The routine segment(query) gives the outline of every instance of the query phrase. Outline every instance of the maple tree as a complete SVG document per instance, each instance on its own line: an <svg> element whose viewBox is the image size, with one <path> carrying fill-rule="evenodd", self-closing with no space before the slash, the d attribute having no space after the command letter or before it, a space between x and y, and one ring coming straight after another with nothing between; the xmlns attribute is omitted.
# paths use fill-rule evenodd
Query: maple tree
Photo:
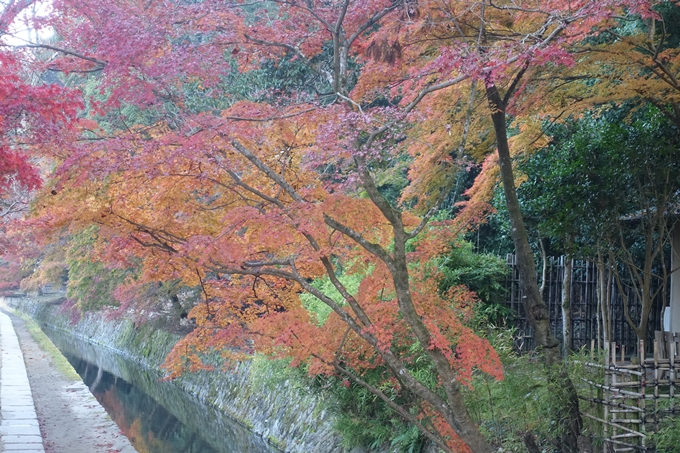
<svg viewBox="0 0 680 453"><path fill-rule="evenodd" d="M406 242L425 230L425 223L390 206L378 191L367 168L362 172L363 186L373 200L343 195L343 184L352 187L345 168L338 168L341 181L324 188L314 161L301 161L322 151L310 140L321 132L304 125L311 122L306 108L288 107L283 111L241 101L219 116L185 113L181 131L164 122L118 133L113 139L87 142L63 163L57 198L45 196L36 203L53 207L53 228L72 222L96 222L110 246L105 252L120 262L140 255L144 260L142 280L181 278L188 284L202 286L207 300L190 313L202 327L175 350L182 355L188 346L197 349L235 344L247 350L254 333L260 349L283 353L309 363L310 373L338 372L360 385L369 385L361 379L361 370L384 364L391 372L395 384L424 402L418 415L392 403L377 387L368 387L448 452L461 439L476 451L489 451L489 447L467 415L458 386L477 368L499 376L500 368L492 348L461 322L475 298L462 288L451 292L451 300L440 298L429 261L455 234L443 226L433 229L430 240L420 240L414 252L407 252ZM334 311L322 327L314 324L299 304L298 293L303 289L327 303ZM418 381L408 369L415 355L429 356L442 380L433 388ZM357 294L350 296L336 277L337 266L366 275ZM314 288L309 281L326 273L342 296L338 302ZM324 116L345 115L361 122L361 116L335 104ZM97 136L108 135L93 126L89 132ZM97 54L96 60L107 61L106 72L111 58ZM236 121L243 116L266 121ZM414 336L422 346L413 352Z"/></svg>
<svg viewBox="0 0 680 453"><path fill-rule="evenodd" d="M575 63L569 48L613 24L613 15L630 13L652 18L647 1L504 2L379 0L314 2L278 1L249 2L87 1L59 0L51 22L62 38L58 45L43 46L56 53L50 69L92 75L97 87L89 92L90 119L81 121L82 139L64 146L53 157L58 169L47 190L36 201L38 216L30 225L43 231L99 225L98 258L119 267L140 266L139 282L178 280L202 290L205 300L190 312L200 327L178 345L168 360L171 374L186 365L196 365L205 348L235 346L246 352L252 347L307 363L310 373L335 373L369 390L444 450L490 451L490 447L468 415L460 391L475 368L500 378L500 364L491 346L465 325L476 297L462 286L440 295L433 259L455 244L459 233L479 221L489 208L478 197L500 172L510 215L528 314L541 352L556 382L568 382L559 366L558 341L549 332L547 309L538 292L532 255L516 197L511 152L524 152L537 127L535 98L543 89L539 76ZM497 155L488 159L471 201L454 221L429 222L448 192L457 168L497 147ZM362 379L362 372L382 365L387 371L385 380L420 401L415 409L397 405L379 388ZM311 294L333 310L322 327L300 304L300 292ZM389 199L381 182L394 172L408 170L409 182L399 199ZM575 451L579 420L572 391L563 450ZM438 382L420 382L410 366L419 357L427 358ZM352 294L337 276L342 273L362 277L361 286ZM508 112L523 120L518 137L508 138ZM283 67L296 74L280 85L267 78ZM312 282L324 276L338 294L323 292ZM254 81L247 93L233 87Z"/></svg>
<svg viewBox="0 0 680 453"><path fill-rule="evenodd" d="M33 71L35 59L33 54L15 46L21 18L29 8L38 2L30 0L0 2L0 265L4 269L0 289L8 291L16 290L19 286L21 278L27 276L27 270L18 246L21 241L11 237L12 223L28 210L32 192L39 188L42 182L37 155L61 145L68 135L68 131L81 104L72 91L58 85L45 83L35 79Z"/></svg>
<svg viewBox="0 0 680 453"><path fill-rule="evenodd" d="M30 71L31 55L4 42L12 35L12 28L18 16L34 2L26 0L17 2L13 1L2 5L0 12L0 86L0 174L0 194L3 198L3 205L0 211L0 216L4 217L15 212L20 204L25 204L26 197L22 190L32 190L40 187L41 179L37 168L29 162L25 148L44 146L55 136L61 136L63 126L72 121L80 104L72 99L73 93L53 84L30 84Z"/></svg>
<svg viewBox="0 0 680 453"><path fill-rule="evenodd" d="M578 43L578 63L550 81L545 81L551 86L546 92L546 108L554 115L565 115L577 113L595 106L631 103L638 109L648 104L654 105L676 125L680 125L679 102L680 52L678 22L680 15L680 6L677 1L656 2L654 15L622 21L596 38Z"/></svg>

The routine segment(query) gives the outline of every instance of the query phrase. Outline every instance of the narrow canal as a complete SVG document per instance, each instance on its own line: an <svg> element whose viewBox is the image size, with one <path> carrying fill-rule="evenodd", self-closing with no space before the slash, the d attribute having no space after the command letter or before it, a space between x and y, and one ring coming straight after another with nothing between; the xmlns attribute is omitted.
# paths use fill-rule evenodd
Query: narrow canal
<svg viewBox="0 0 680 453"><path fill-rule="evenodd" d="M202 403L170 382L160 382L161 375L140 365L124 356L49 328L42 328L79 374L85 384L139 453L274 453L278 451L224 414Z"/></svg>

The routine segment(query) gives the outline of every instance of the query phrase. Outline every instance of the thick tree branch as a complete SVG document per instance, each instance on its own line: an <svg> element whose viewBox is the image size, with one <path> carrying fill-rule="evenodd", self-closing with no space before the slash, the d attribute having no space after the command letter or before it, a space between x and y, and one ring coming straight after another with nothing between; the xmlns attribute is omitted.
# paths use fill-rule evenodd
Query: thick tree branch
<svg viewBox="0 0 680 453"><path fill-rule="evenodd" d="M367 251L377 257L389 267L393 267L393 262L392 258L387 251L386 251L379 245L366 240L363 236L349 227L335 220L327 214L324 213L324 222L330 227L336 230L355 241L358 244Z"/></svg>
<svg viewBox="0 0 680 453"><path fill-rule="evenodd" d="M356 39L370 27L372 26L382 19L386 15L397 8L400 3L395 1L394 5L374 14L371 18L359 27L347 40L347 45L351 46Z"/></svg>
<svg viewBox="0 0 680 453"><path fill-rule="evenodd" d="M107 62L98 59L93 57L89 57L80 53L66 49L56 47L51 45L45 44L25 44L16 47L39 48L51 50L60 53L71 56L94 63L99 66L89 71L97 71L102 70L107 66Z"/></svg>
<svg viewBox="0 0 680 453"><path fill-rule="evenodd" d="M371 200L395 229L403 230L403 225L400 212L392 207L388 200L380 193L377 187L364 158L363 157L355 156L355 160L360 176L362 185L368 194Z"/></svg>
<svg viewBox="0 0 680 453"><path fill-rule="evenodd" d="M290 184L245 147L238 140L234 139L231 142L234 147L241 154L279 186L294 200L298 202L303 202L304 200Z"/></svg>
<svg viewBox="0 0 680 453"><path fill-rule="evenodd" d="M285 208L282 202L275 198L269 196L251 186L244 182L242 180L234 171L225 168L225 172L231 177L235 184L241 187L251 193L262 199L275 205L281 209Z"/></svg>

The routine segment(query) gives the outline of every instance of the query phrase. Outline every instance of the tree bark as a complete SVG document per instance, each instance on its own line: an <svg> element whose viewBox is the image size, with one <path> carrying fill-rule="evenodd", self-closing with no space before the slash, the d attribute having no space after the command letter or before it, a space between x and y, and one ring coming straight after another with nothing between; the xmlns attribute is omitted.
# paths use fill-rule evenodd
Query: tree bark
<svg viewBox="0 0 680 453"><path fill-rule="evenodd" d="M608 344L611 340L610 306L611 292L611 281L612 275L602 253L601 249L598 247L597 257L598 281L598 293L602 338L604 344ZM599 342L600 338L598 335L598 350L600 347Z"/></svg>
<svg viewBox="0 0 680 453"><path fill-rule="evenodd" d="M522 303L528 320L533 329L535 342L546 368L547 379L556 403L555 420L561 420L562 430L559 446L563 453L578 453L577 441L583 423L578 408L578 397L574 386L562 362L558 339L551 333L550 329L548 309L540 294L533 254L529 244L528 237L516 192L515 183L506 125L506 104L494 83L486 81L486 93L497 141L497 149L502 183L511 225L511 233L514 243L520 280L519 284L523 297Z"/></svg>
<svg viewBox="0 0 680 453"><path fill-rule="evenodd" d="M571 300L571 294L573 263L572 256L566 255L563 270L564 268L564 274L562 288L562 318L563 324L562 328L563 332L563 356L566 357L571 350L572 346L572 323Z"/></svg>
<svg viewBox="0 0 680 453"><path fill-rule="evenodd" d="M524 443L529 453L541 453L540 449L537 445L534 438L533 434L529 433L526 433L523 438Z"/></svg>
<svg viewBox="0 0 680 453"><path fill-rule="evenodd" d="M559 350L559 341L550 331L548 309L540 294L537 282L533 251L530 247L527 233L517 196L507 133L505 106L496 87L493 85L487 88L487 96L492 112L492 118L497 140L497 148L502 184L511 225L511 230L520 278L520 289L523 295L523 303L528 320L534 331L534 337L537 347L541 349L546 364L550 366L561 361Z"/></svg>

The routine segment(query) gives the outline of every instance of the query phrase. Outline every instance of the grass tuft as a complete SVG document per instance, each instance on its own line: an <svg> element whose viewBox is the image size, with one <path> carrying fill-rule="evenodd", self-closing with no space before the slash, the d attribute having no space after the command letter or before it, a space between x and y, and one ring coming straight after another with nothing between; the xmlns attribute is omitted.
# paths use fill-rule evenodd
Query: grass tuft
<svg viewBox="0 0 680 453"><path fill-rule="evenodd" d="M81 381L81 378L65 357L61 353L58 349L44 333L36 322L28 315L17 310L11 309L13 313L24 321L26 328L41 349L51 357L58 371L66 378L73 381Z"/></svg>

